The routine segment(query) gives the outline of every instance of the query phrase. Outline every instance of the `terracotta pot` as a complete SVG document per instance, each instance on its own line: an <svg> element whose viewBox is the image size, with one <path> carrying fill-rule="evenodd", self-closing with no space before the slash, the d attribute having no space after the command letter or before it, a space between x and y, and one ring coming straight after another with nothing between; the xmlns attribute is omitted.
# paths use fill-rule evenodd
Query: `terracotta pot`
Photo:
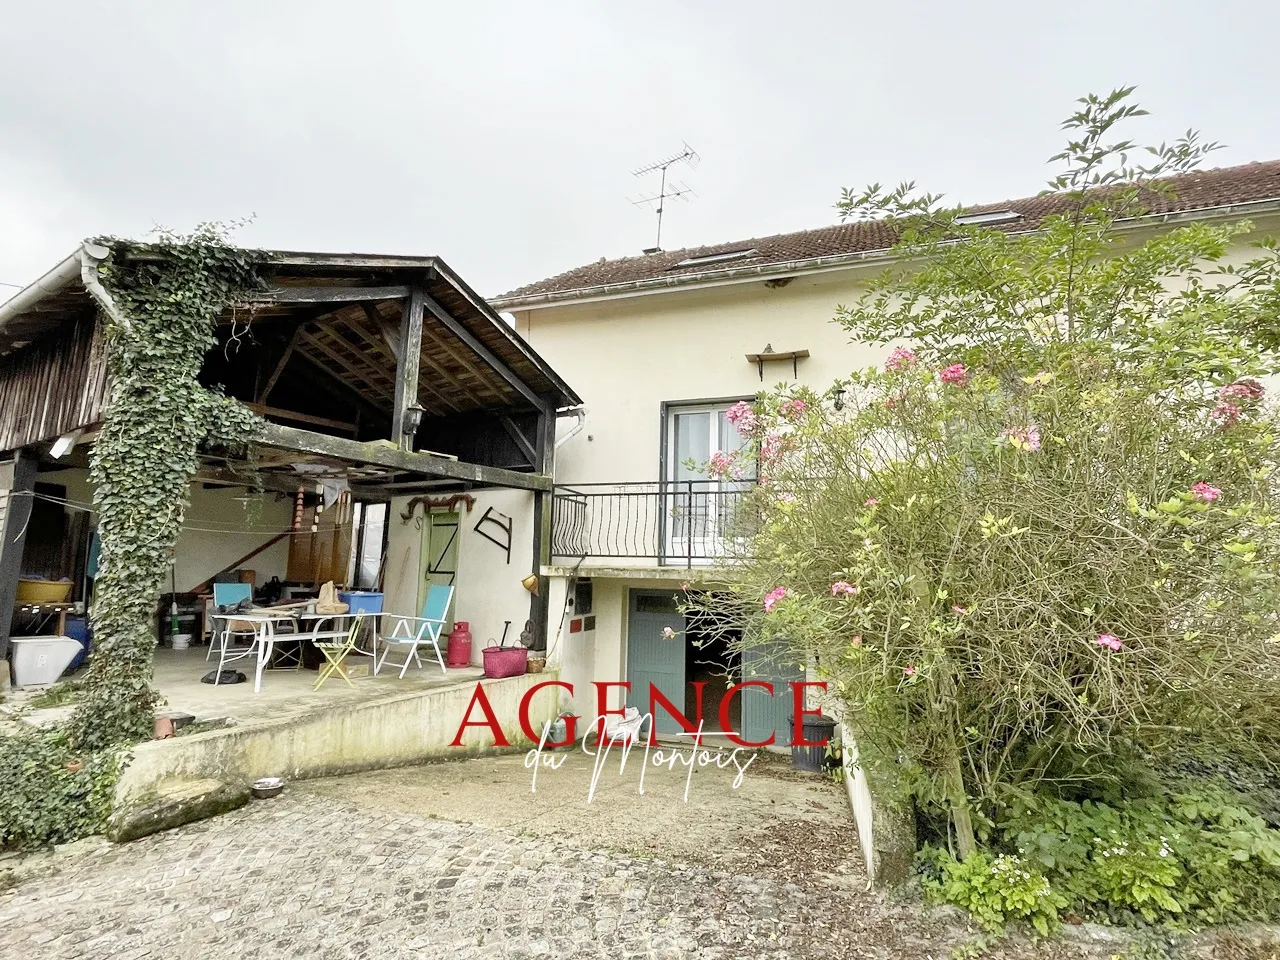
<svg viewBox="0 0 1280 960"><path fill-rule="evenodd" d="M153 739L162 739L174 737L174 728L172 719L166 716L158 716L154 719L153 730Z"/></svg>

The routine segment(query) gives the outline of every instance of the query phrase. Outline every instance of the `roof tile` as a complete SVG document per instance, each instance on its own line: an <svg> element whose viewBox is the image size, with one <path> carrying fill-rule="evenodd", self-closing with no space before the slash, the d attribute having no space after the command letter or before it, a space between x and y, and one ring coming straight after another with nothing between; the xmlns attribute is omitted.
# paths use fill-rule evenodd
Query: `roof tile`
<svg viewBox="0 0 1280 960"><path fill-rule="evenodd" d="M729 273L747 266L766 266L885 250L893 245L897 235L889 222L883 220L843 223L804 231L616 259L603 259L518 288L493 299L504 307L516 306L522 300L537 298L572 299L588 290L669 280L683 275L703 279ZM1189 212L1232 204L1280 199L1280 160L1192 172L1167 179L1174 195L1152 193L1147 205L1151 214ZM1012 210L1023 216L992 227L1020 231L1035 227L1047 216L1066 208L1063 194L1045 194L1040 196L970 207L967 212L976 213ZM682 261L743 250L752 248L757 255L712 264L679 266Z"/></svg>

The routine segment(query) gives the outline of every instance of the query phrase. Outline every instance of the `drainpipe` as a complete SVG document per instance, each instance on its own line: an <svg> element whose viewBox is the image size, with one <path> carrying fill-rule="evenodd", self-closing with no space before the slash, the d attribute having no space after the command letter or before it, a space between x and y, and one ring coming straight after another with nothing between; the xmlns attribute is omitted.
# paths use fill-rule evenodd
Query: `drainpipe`
<svg viewBox="0 0 1280 960"><path fill-rule="evenodd" d="M104 313L114 322L127 331L131 331L131 325L127 317L120 313L108 291L101 284L98 272L99 264L111 253L108 247L86 241L82 245L79 257L81 282Z"/></svg>
<svg viewBox="0 0 1280 960"><path fill-rule="evenodd" d="M580 406L569 411L577 418L577 421L567 434L556 441L553 448L557 450L583 429L588 412L588 409L584 406Z"/></svg>

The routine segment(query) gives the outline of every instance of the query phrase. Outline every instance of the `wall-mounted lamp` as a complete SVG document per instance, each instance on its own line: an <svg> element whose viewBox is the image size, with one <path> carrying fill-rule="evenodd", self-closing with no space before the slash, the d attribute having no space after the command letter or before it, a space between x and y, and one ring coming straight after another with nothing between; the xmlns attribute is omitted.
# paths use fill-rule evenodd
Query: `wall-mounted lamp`
<svg viewBox="0 0 1280 960"><path fill-rule="evenodd" d="M415 436L421 424L425 410L419 403L415 402L406 407L403 415L402 432L405 436L410 438Z"/></svg>
<svg viewBox="0 0 1280 960"><path fill-rule="evenodd" d="M531 593L537 595L539 591L539 577L535 574L531 574L522 579L521 583L523 587Z"/></svg>
<svg viewBox="0 0 1280 960"><path fill-rule="evenodd" d="M836 411L842 411L844 407L844 402L845 388L841 387L837 387L834 392L833 406Z"/></svg>

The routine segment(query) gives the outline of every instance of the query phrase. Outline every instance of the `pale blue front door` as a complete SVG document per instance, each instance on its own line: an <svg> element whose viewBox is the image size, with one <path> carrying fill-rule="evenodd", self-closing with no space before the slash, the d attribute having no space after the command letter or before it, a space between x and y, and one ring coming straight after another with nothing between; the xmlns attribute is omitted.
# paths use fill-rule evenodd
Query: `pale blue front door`
<svg viewBox="0 0 1280 960"><path fill-rule="evenodd" d="M650 710L650 684L657 688L678 710L683 711L685 703L685 621L678 609L673 591L634 591L630 593L629 623L627 645L627 680L631 684L627 702L644 714ZM660 706L656 712L656 732L661 735L675 735L682 731L681 725ZM669 628L675 633L674 639L664 639L664 628Z"/></svg>

